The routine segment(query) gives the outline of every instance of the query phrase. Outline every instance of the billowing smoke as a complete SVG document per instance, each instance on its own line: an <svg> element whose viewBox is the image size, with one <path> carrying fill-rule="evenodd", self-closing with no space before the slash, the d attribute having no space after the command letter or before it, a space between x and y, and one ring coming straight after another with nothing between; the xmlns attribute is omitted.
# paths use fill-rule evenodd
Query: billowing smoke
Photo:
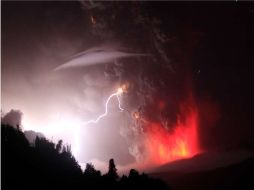
<svg viewBox="0 0 254 190"><path fill-rule="evenodd" d="M177 45L174 36L166 35L161 29L161 23L162 21L150 15L141 8L141 3L134 2L127 5L131 7L131 13L126 17L126 11L123 11L124 5L111 3L103 6L103 9L92 8L87 3L83 3L85 10L89 10L93 35L104 40L120 41L124 44L128 44L128 48L146 54L153 54L153 57L144 57L137 59L127 60L119 59L113 64L107 65L105 71L106 75L113 77L121 85L126 85L126 93L123 94L123 106L127 113L128 123L120 127L120 134L125 137L129 145L129 153L135 157L136 161L148 161L161 163L176 159L183 157L191 156L199 152L197 131L198 125L198 112L192 91L190 78L190 74L188 70L188 63L185 59L180 60L176 60L174 52L169 49L176 51L172 46ZM105 17L104 15L111 10L111 15ZM119 19L125 17L124 23ZM184 106L188 110L182 110ZM110 51L107 55L110 56ZM83 62L85 63L84 56Z"/></svg>

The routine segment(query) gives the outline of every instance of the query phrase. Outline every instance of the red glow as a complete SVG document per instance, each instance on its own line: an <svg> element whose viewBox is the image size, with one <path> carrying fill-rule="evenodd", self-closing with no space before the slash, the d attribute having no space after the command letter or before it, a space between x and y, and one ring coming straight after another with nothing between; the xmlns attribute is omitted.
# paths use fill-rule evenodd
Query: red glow
<svg viewBox="0 0 254 190"><path fill-rule="evenodd" d="M198 112L194 105L192 104L181 106L181 111L178 115L178 118L176 124L168 129L162 126L158 123L150 123L147 129L147 139L146 144L149 151L150 158L153 163L157 164L161 164L175 160L190 157L200 152L198 144L197 128L198 126ZM168 130L172 128L172 131Z"/></svg>

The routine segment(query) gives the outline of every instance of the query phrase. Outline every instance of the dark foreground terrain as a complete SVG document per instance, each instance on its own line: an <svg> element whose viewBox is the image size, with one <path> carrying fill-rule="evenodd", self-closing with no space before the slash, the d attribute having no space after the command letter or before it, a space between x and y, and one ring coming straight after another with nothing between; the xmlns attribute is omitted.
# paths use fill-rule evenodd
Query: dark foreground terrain
<svg viewBox="0 0 254 190"><path fill-rule="evenodd" d="M113 159L110 159L108 172L103 175L90 163L86 164L86 168L83 172L79 165L71 153L70 147L64 146L62 140L55 144L42 137L36 137L33 143L29 143L24 134L20 129L9 126L1 125L1 132L2 154L2 182L1 187L3 190L16 189L24 189L28 190L33 189L96 189L110 189L114 190L122 189L126 190L133 189L149 189L164 190L168 189L179 190L197 190L210 189L223 190L254 189L254 156L248 153L243 156L235 155L235 159L231 158L231 153L226 155L218 154L214 155L206 154L189 159L176 161L177 162L167 164L153 171L149 176L143 173L141 175L136 169L131 169L128 176L119 176ZM229 158L232 162L226 166L225 164Z"/></svg>
<svg viewBox="0 0 254 190"><path fill-rule="evenodd" d="M172 172L174 171L167 172L163 172L159 173L159 172L152 174L152 176L161 178L165 181L167 181L174 190L188 190L192 189L199 190L227 190L250 189L254 189L254 156L238 163L236 163L223 167L221 167L204 171L186 172Z"/></svg>
<svg viewBox="0 0 254 190"><path fill-rule="evenodd" d="M43 137L36 137L32 144L29 143L24 134L18 127L16 128L9 126L1 125L2 158L1 189L6 190L21 189L30 190L35 189L44 190L52 189L56 190L66 189L70 190L85 189L110 189L115 190L122 189L126 190L133 189L149 189L164 190L169 189L168 185L159 179L152 178L143 173L139 174L137 170L131 169L128 176L124 176L120 177L117 173L117 169L113 159L109 159L109 168L106 174L102 175L100 171L96 170L91 163L87 163L85 171L82 171L79 165L73 156L69 146L64 146L61 140L56 144Z"/></svg>

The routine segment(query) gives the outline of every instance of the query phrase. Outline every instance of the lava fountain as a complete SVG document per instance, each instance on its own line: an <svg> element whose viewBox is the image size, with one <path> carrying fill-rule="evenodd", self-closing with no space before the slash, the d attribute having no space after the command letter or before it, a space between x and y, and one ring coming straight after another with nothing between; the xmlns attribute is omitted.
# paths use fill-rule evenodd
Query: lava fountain
<svg viewBox="0 0 254 190"><path fill-rule="evenodd" d="M191 99L180 105L179 113L177 115L177 120L174 125L169 127L165 127L160 123L156 123L154 122L148 123L145 129L146 132L145 145L148 151L150 161L155 164L158 165L179 159L191 157L200 152L198 140L198 110L192 98Z"/></svg>

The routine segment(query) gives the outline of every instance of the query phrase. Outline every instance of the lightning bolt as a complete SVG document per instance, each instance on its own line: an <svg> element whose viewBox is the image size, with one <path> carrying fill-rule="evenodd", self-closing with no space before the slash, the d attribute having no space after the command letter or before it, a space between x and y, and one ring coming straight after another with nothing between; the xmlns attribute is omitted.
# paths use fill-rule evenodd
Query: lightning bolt
<svg viewBox="0 0 254 190"><path fill-rule="evenodd" d="M108 112L108 104L112 98L116 97L118 101L118 106L119 110L123 111L124 110L121 106L121 104L120 97L123 92L123 89L122 88L118 88L117 92L111 94L108 98L105 104L105 112L97 117L98 118L94 119L84 122L83 125L94 124L99 122L103 117L107 116Z"/></svg>
<svg viewBox="0 0 254 190"><path fill-rule="evenodd" d="M106 103L105 104L105 109L104 113L100 115L95 119L90 120L82 123L82 125L96 124L97 123L104 117L106 117L108 113L108 105L111 99L115 97L117 98L118 103L118 107L120 111L121 111L125 110L121 107L120 95L121 96L124 91L123 88L120 87L116 92L111 94L107 99ZM73 151L73 155L77 158L80 146L80 133L81 129L79 125L74 131L75 131L74 137L75 139L74 147Z"/></svg>

